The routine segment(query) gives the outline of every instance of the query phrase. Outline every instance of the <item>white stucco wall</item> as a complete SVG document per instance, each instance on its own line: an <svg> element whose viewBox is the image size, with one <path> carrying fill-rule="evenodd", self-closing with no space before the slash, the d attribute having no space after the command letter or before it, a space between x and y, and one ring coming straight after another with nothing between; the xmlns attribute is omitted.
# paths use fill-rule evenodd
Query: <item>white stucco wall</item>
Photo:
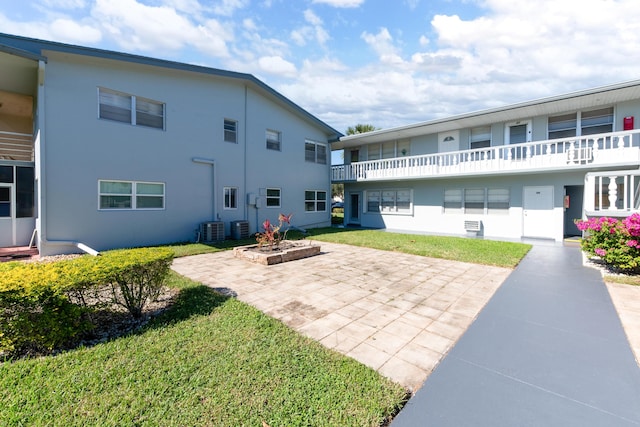
<svg viewBox="0 0 640 427"><path fill-rule="evenodd" d="M528 174L506 176L480 177L456 179L409 180L402 182L384 182L361 184L345 184L345 195L358 191L363 199L363 207L366 203L366 191L392 189L411 189L413 196L413 212L409 214L396 214L361 212L361 226L365 227L382 228L448 235L467 235L463 221L474 220L482 220L483 236L493 238L518 239L525 237L543 237L562 241L564 234L564 210L563 205L564 185L583 185L584 173L572 172L570 173L538 174L534 175ZM496 214L479 214L445 213L443 208L444 190L449 188L508 188L510 193L510 207L508 212ZM549 221L539 225L542 229L534 236L525 236L523 228L523 194L525 186L553 186L553 208L549 214Z"/></svg>

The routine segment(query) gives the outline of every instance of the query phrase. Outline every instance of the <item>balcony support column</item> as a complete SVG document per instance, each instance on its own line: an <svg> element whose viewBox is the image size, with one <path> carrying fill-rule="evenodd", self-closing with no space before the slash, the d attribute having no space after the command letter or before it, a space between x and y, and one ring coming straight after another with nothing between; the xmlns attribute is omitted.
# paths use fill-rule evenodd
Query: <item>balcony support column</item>
<svg viewBox="0 0 640 427"><path fill-rule="evenodd" d="M608 194L609 206L609 210L617 210L617 186L616 182L617 176L609 176Z"/></svg>

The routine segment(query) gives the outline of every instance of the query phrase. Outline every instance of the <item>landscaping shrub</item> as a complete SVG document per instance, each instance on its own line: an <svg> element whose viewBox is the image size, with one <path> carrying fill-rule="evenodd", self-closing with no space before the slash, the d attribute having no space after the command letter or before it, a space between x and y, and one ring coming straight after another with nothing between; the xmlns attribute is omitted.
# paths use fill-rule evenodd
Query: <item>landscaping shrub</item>
<svg viewBox="0 0 640 427"><path fill-rule="evenodd" d="M169 270L173 252L166 247L108 251L97 257L87 256L51 263L24 263L16 262L0 264L0 353L24 352L50 350L72 341L91 327L82 314L89 312L88 298L94 303L101 289L111 287L110 301L124 307L135 317L140 317L145 304L157 298Z"/></svg>
<svg viewBox="0 0 640 427"><path fill-rule="evenodd" d="M0 286L0 352L10 353L15 352L25 353L46 351L65 344L75 336L86 331L90 326L82 320L83 309L71 303L64 293L64 284L53 264L27 264L15 262L2 264Z"/></svg>
<svg viewBox="0 0 640 427"><path fill-rule="evenodd" d="M168 274L173 257L173 252L169 249L164 248L140 249L111 251L104 254L104 260L108 262L111 268L111 282L113 302L127 309L134 318L141 317L144 306L149 302L157 299Z"/></svg>
<svg viewBox="0 0 640 427"><path fill-rule="evenodd" d="M585 220L576 220L577 227L588 234L581 241L581 249L592 256L597 256L606 264L614 270L636 274L640 273L640 215L636 213L622 220L609 217L596 217Z"/></svg>

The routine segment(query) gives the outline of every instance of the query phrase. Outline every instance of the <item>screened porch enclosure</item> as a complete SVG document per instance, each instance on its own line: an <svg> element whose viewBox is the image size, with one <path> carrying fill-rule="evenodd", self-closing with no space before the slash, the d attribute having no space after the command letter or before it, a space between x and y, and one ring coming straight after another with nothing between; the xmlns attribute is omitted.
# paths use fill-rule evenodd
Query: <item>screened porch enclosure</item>
<svg viewBox="0 0 640 427"><path fill-rule="evenodd" d="M34 122L34 98L28 95L0 89L0 247L24 246L29 244L35 227L35 205L34 138L33 134Z"/></svg>

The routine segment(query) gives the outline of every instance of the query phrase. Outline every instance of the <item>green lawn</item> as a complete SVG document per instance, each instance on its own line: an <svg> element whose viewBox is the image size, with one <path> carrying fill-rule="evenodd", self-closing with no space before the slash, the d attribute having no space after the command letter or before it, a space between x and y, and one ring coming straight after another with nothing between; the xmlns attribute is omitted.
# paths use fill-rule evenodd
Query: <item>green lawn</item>
<svg viewBox="0 0 640 427"><path fill-rule="evenodd" d="M517 265L530 249L531 245L512 242L505 242L489 240L439 236L392 233L378 230L370 230L327 228L310 230L308 238L323 241L369 247L384 250L401 252L437 258L441 258L459 261L513 268Z"/></svg>
<svg viewBox="0 0 640 427"><path fill-rule="evenodd" d="M299 335L281 323L234 299L226 298L197 283L192 282L173 274L170 285L182 288L179 300L172 310L138 333L90 348L77 349L56 356L0 363L0 426L75 426L95 425L106 426L262 426L262 420L271 426L378 426L397 412L406 399L406 391L358 362L326 349L318 343Z"/></svg>
<svg viewBox="0 0 640 427"><path fill-rule="evenodd" d="M129 425L152 426L261 426L263 421L272 426L382 426L400 409L407 399L406 391L358 362L326 349L316 342L303 337L279 322L235 299L222 296L202 285L172 273L168 285L181 290L178 301L172 308L139 332L88 348L82 348L47 357L0 362L0 426L71 426L90 425L113 426ZM370 230L325 229L309 230L309 238L469 262L514 267L531 247L522 244L458 238L396 234ZM227 241L214 244L171 244L177 256L182 256L227 250L235 246L254 243L253 238L241 241ZM289 236L295 239L304 237L293 231Z"/></svg>

